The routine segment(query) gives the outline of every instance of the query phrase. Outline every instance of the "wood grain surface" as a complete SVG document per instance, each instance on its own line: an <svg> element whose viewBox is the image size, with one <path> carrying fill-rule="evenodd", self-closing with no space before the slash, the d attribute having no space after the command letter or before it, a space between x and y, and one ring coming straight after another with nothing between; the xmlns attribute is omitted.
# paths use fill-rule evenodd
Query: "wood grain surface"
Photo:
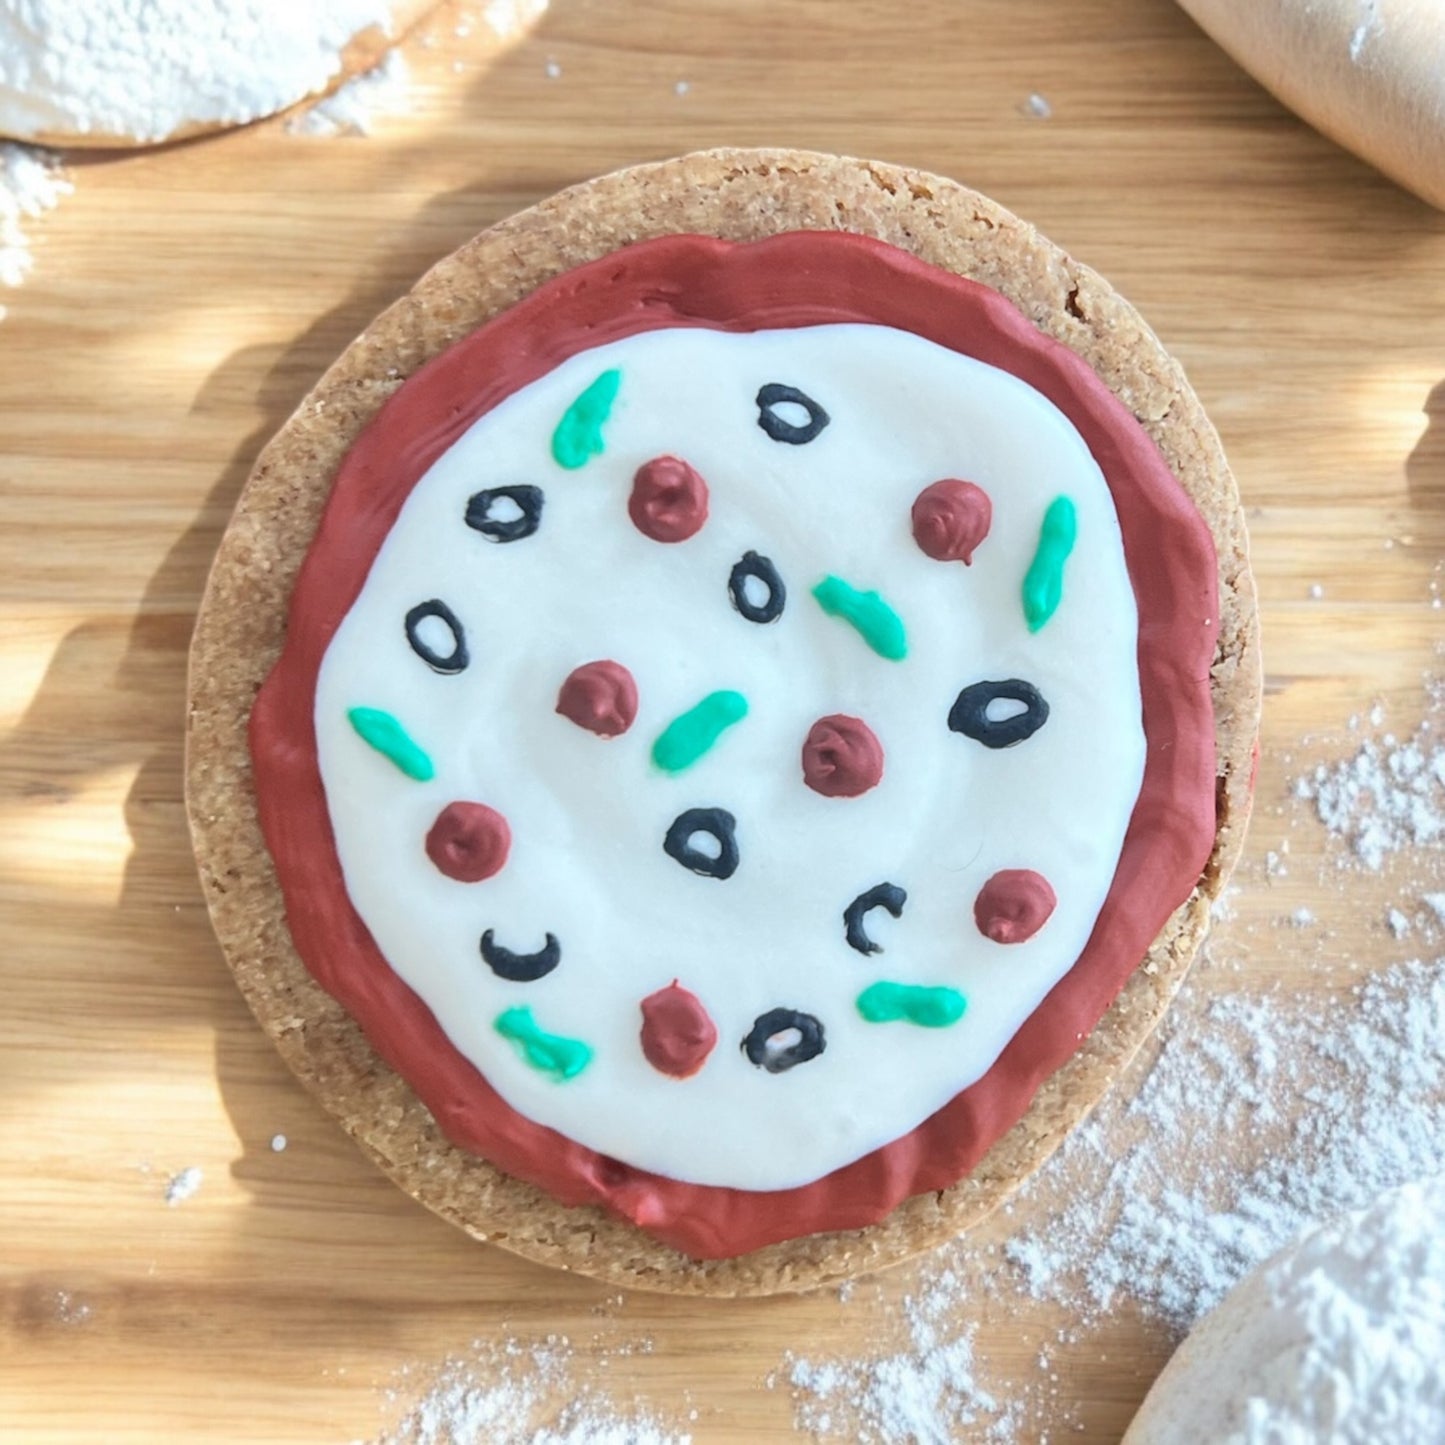
<svg viewBox="0 0 1445 1445"><path fill-rule="evenodd" d="M556 0L529 36L499 47L474 5L445 9L407 45L412 105L363 139L305 139L278 122L157 152L71 158L76 194L35 226L35 272L0 325L0 1145L0 1437L25 1442L348 1441L382 1433L445 1357L481 1340L567 1335L577 1377L601 1382L620 1403L639 1397L700 1442L796 1438L788 1391L764 1384L788 1348L852 1355L871 1350L928 1265L906 1268L854 1294L737 1303L626 1297L477 1246L415 1205L371 1168L294 1082L245 1008L211 937L193 871L180 800L184 655L207 564L254 454L339 349L426 266L493 219L601 169L716 144L776 144L873 155L958 176L1030 219L1131 297L1182 361L1221 431L1250 509L1269 677L1258 812L1235 914L1211 946L1243 968L1200 970L1197 986L1325 991L1411 952L1382 926L1390 883L1337 874L1320 827L1296 817L1288 786L1309 760L1348 752L1347 719L1378 701L1407 728L1420 718L1445 619L1436 600L1445 529L1445 219L1306 128L1249 80L1167 0L922 0L910 6L825 0ZM1127 1305L1072 1345L1054 1342L1077 1322L1042 1304L993 1309L980 1297L976 1352L995 1392L1036 1376L1040 1341L1051 1343L1053 1438L1114 1442L1170 1347ZM1045 1194L987 1225L990 1239L1049 1217ZM166 1180L190 1165L205 1171L195 1196L168 1207ZM1293 844L1287 876L1264 865L1286 828ZM1320 919L1308 935L1280 924L1303 905ZM1410 864L1441 877L1438 854Z"/></svg>

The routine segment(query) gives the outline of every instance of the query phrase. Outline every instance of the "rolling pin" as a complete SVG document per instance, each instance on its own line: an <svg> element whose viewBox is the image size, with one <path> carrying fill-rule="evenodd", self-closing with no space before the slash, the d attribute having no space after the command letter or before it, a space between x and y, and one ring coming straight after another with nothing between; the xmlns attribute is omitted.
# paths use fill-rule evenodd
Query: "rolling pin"
<svg viewBox="0 0 1445 1445"><path fill-rule="evenodd" d="M1311 124L1432 205L1445 210L1445 0L1177 0L1183 9L1230 55L1272 93Z"/></svg>

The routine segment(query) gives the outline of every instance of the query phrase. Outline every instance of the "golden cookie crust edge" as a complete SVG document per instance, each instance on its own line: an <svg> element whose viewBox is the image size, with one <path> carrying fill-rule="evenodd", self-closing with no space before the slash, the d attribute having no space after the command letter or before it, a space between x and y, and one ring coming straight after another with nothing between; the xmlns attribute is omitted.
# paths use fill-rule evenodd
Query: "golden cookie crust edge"
<svg viewBox="0 0 1445 1445"><path fill-rule="evenodd" d="M1239 854L1248 814L1261 691L1257 618L1240 497L1214 430L1176 363L1136 312L1104 281L1003 208L954 181L886 164L796 151L726 149L630 168L578 185L491 227L434 266L340 356L260 456L220 546L197 621L189 680L186 785L193 842L216 933L245 998L288 1064L368 1155L409 1194L470 1234L540 1263L626 1286L681 1294L760 1295L808 1290L886 1267L941 1244L984 1217L1049 1156L1147 1040L1181 983L1208 926L1209 912ZM1116 1001L1076 1055L1043 1085L1024 1116L959 1184L906 1201L884 1221L861 1230L805 1237L727 1260L694 1261L598 1208L571 1209L448 1143L411 1089L378 1059L356 1024L311 978L290 944L279 887L257 823L246 730L252 699L280 651L291 590L340 459L389 395L426 361L555 275L637 240L685 231L747 241L798 228L869 234L1004 293L1037 326L1083 356L1147 430L1215 534L1220 570L1220 638L1213 673L1220 831L1200 885L1169 921Z"/></svg>

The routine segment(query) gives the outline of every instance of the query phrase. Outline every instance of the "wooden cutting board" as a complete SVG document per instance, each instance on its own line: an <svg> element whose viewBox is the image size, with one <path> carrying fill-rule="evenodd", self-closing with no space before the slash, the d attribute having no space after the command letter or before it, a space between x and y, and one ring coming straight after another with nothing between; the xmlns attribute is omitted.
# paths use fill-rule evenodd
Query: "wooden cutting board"
<svg viewBox="0 0 1445 1445"><path fill-rule="evenodd" d="M1270 675L1257 822L1235 912L1214 947L1248 967L1200 972L1200 989L1280 986L1311 994L1410 952L1383 929L1380 888L1319 889L1323 831L1299 825L1287 878L1266 869L1303 764L1347 748L1346 719L1379 699L1400 719L1418 719L1443 617L1432 605L1445 535L1445 219L1306 128L1247 78L1169 0L921 0L906 7L809 0L557 0L532 34L502 49L473 5L444 11L407 46L412 106L362 139L308 139L275 123L160 152L74 159L75 195L33 230L36 268L0 326L0 1113L0 1437L18 1441L331 1442L374 1437L424 1389L430 1370L477 1339L567 1335L576 1376L600 1381L622 1403L637 1395L701 1442L795 1438L788 1390L764 1385L788 1348L848 1356L876 1350L927 1267L904 1270L853 1294L732 1305L613 1294L467 1242L380 1178L290 1078L237 996L210 933L191 865L180 799L182 702L187 636L210 556L256 451L345 342L431 262L481 227L565 184L622 164L714 144L775 144L870 154L951 174L997 197L1116 282L1182 359L1222 432L1250 507ZM964 1298L955 1325L977 1324L978 1369L998 1394L1028 1382L1057 1438L1114 1442L1170 1346L1128 1307L1071 1345L1056 1342L1076 1321L1035 1302L991 1311ZM1057 1208L1045 1192L987 1227L995 1240ZM195 1195L168 1207L166 1180L191 1165L204 1171ZM1283 921L1304 905L1322 919L1309 944ZM1038 1391L1041 1343L1058 1378Z"/></svg>

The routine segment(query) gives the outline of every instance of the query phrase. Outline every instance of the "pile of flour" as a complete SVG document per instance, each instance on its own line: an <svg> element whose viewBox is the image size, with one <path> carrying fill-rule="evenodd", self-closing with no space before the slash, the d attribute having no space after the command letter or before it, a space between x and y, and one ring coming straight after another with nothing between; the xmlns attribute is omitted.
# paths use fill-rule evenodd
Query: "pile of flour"
<svg viewBox="0 0 1445 1445"><path fill-rule="evenodd" d="M0 0L0 133L21 139L50 134L124 136L141 141L161 140L189 124L241 124L273 113L329 85L341 70L341 51L356 35L374 26L390 34L392 6L385 0Z"/></svg>

